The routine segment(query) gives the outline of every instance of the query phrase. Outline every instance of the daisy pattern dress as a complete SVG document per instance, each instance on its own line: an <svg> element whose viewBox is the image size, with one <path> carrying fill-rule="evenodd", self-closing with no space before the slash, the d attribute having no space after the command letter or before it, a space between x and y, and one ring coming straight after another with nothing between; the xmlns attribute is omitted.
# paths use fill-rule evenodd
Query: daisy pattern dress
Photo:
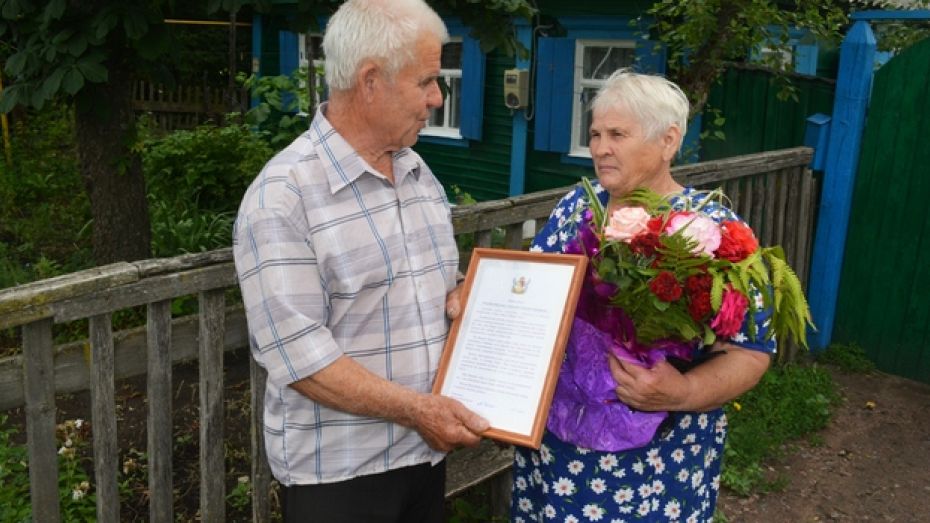
<svg viewBox="0 0 930 523"><path fill-rule="evenodd" d="M560 523L680 521L690 523L711 521L719 489L721 461L728 422L721 408L708 412L672 412L668 421L645 447L619 452L604 452L584 448L562 441L546 430L540 450L516 447L514 456L511 519L514 523L555 521ZM546 252L562 252L565 245L573 236L581 214L578 210L587 206L582 188L578 187L563 198L553 211L548 222L536 237L530 250ZM745 320L742 330L728 341L741 347L771 353L775 352L775 339L763 340L768 321L766 312L754 317L758 330L758 344L749 339ZM706 195L688 187L673 199L675 209L694 208ZM721 205L708 203L704 210L716 221L739 219L732 211ZM596 183L594 188L605 205L609 195Z"/></svg>

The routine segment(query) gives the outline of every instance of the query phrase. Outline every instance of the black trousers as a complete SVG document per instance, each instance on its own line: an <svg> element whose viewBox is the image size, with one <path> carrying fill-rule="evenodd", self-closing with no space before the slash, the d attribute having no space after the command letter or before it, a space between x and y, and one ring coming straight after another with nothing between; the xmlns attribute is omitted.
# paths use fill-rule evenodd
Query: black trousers
<svg viewBox="0 0 930 523"><path fill-rule="evenodd" d="M282 488L282 514L285 523L444 523L445 460L434 466L427 463L360 477L334 483L311 485L296 485Z"/></svg>

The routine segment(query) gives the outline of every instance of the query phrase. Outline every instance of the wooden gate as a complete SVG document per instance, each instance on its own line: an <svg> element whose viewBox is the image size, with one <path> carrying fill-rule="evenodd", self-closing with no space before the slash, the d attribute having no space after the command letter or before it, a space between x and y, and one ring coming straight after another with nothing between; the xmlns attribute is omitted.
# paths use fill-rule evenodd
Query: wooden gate
<svg viewBox="0 0 930 523"><path fill-rule="evenodd" d="M860 344L883 371L930 383L930 204L930 147L926 142L930 134L930 39L926 39L904 51L881 68L875 75L852 203L833 337L835 342Z"/></svg>

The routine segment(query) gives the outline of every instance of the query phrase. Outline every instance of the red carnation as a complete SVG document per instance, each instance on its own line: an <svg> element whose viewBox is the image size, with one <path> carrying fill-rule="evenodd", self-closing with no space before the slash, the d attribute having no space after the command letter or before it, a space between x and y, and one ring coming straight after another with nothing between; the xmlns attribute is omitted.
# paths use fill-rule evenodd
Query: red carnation
<svg viewBox="0 0 930 523"><path fill-rule="evenodd" d="M669 271L662 271L650 281L649 286L650 290L662 301L671 302L678 300L682 296L683 289L676 279L673 273Z"/></svg>
<svg viewBox="0 0 930 523"><path fill-rule="evenodd" d="M647 257L655 256L657 249L661 244L660 239L658 234L654 232L648 231L635 236L630 242L630 248L635 253Z"/></svg>
<svg viewBox="0 0 930 523"><path fill-rule="evenodd" d="M712 310L710 296L710 292L704 290L693 293L689 293L688 311L690 315L695 322L701 323L711 314Z"/></svg>
<svg viewBox="0 0 930 523"><path fill-rule="evenodd" d="M759 246L758 242L750 228L742 222L733 220L721 223L721 242L719 247L716 252L716 256L734 262L742 261L755 251Z"/></svg>
<svg viewBox="0 0 930 523"><path fill-rule="evenodd" d="M685 288L690 296L703 291L708 292L711 290L713 279L708 273L699 273L687 277L685 281Z"/></svg>

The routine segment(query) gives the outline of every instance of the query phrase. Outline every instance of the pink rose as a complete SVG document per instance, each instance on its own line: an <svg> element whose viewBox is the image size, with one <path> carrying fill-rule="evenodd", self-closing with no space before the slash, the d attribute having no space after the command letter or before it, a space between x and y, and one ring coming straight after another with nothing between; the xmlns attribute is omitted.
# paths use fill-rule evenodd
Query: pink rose
<svg viewBox="0 0 930 523"><path fill-rule="evenodd" d="M720 245L721 239L721 233L719 225L711 219L705 216L686 212L673 215L666 226L666 233L670 235L683 229L682 233L684 237L697 242L697 246L693 249L694 254L705 254L712 257Z"/></svg>
<svg viewBox="0 0 930 523"><path fill-rule="evenodd" d="M633 237L646 230L646 225L651 216L641 207L626 207L616 210L610 217L609 223L605 228L604 233L606 238L613 240L623 241L629 243Z"/></svg>

